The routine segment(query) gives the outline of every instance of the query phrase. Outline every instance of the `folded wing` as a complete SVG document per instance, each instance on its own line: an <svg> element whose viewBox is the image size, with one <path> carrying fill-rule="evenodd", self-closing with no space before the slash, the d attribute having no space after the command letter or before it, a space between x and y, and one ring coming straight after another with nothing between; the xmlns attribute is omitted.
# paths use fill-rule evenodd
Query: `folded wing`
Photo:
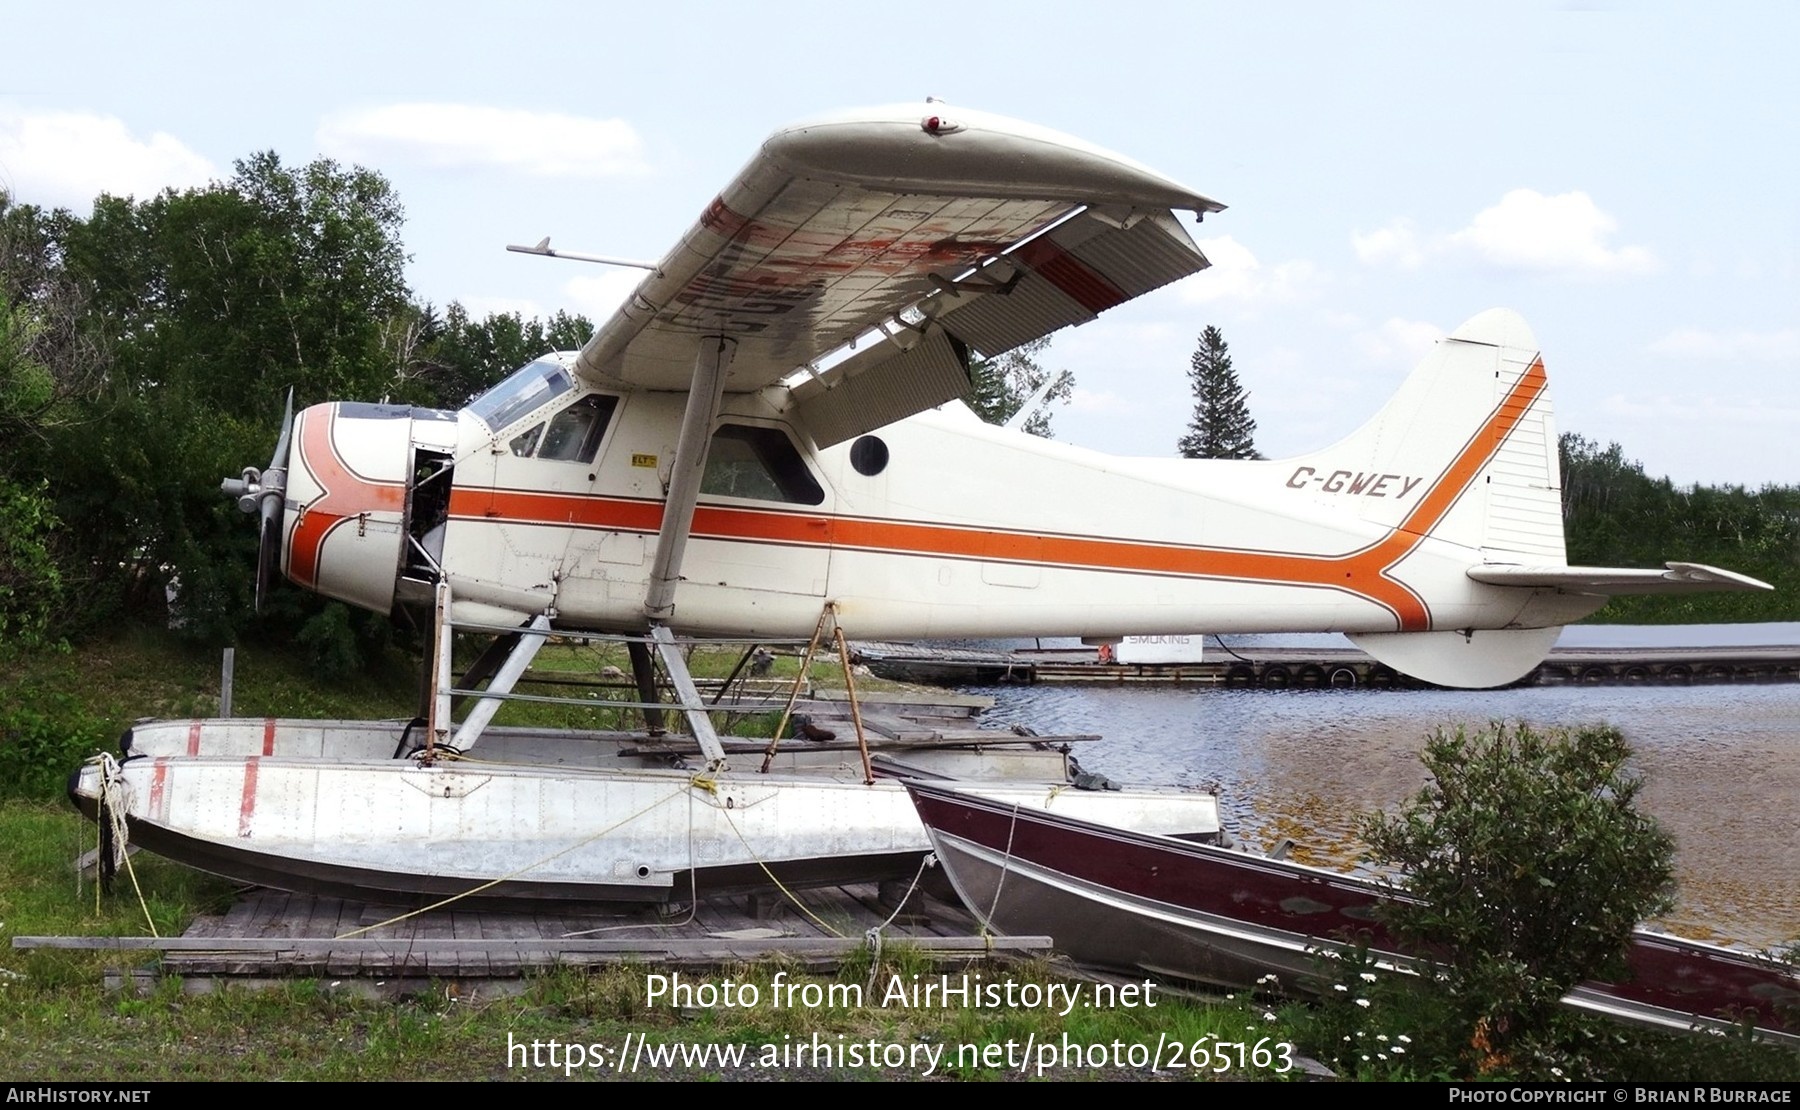
<svg viewBox="0 0 1800 1110"><path fill-rule="evenodd" d="M1055 132L980 112L945 112L942 105L912 105L838 115L777 131L584 349L576 370L589 381L663 390L686 390L701 337L725 336L736 344L726 390L746 393L776 385L803 369L789 399L824 446L963 395L971 355L996 355L1204 268L1208 263L1172 211L1218 212L1223 206L1128 159ZM854 353L819 364L854 341Z"/></svg>

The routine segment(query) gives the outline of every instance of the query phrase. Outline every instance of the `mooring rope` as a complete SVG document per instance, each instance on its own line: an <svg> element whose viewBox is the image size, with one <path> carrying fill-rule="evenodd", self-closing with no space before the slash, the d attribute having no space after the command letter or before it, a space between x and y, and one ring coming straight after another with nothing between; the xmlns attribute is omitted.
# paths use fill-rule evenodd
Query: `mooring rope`
<svg viewBox="0 0 1800 1110"><path fill-rule="evenodd" d="M349 939L370 931L392 925L441 908L472 896L520 876L587 845L682 795L691 786L698 785L695 777L666 796L655 801L609 826L569 846L506 874L467 890L418 909L404 913L383 921L340 934L332 939Z"/></svg>
<svg viewBox="0 0 1800 1110"><path fill-rule="evenodd" d="M907 890L897 903L893 912L878 925L867 929L864 934L865 943L869 946L871 954L870 970L867 985L871 990L880 966L884 936L884 932L896 919L917 891L923 875L928 868L937 865L937 857L932 853L926 853Z"/></svg>
<svg viewBox="0 0 1800 1110"><path fill-rule="evenodd" d="M748 841L733 819L729 808L719 807L719 812L723 814L727 822L751 856L753 860L775 887L795 905L800 911L820 928L834 937L842 939L844 934L826 922L807 907L798 896L777 878L771 869Z"/></svg>
<svg viewBox="0 0 1800 1110"><path fill-rule="evenodd" d="M992 927L991 923L996 912L1006 879L1010 871L1017 820L1019 813L1019 804L1015 802L1012 806L1011 819L1006 849L989 911L982 923L984 937L990 934Z"/></svg>
<svg viewBox="0 0 1800 1110"><path fill-rule="evenodd" d="M97 768L97 820L98 840L95 859L97 878L105 873L108 863L113 874L123 862L151 936L161 938L149 909L128 850L129 832L128 817L132 799L130 784L125 780L121 766L111 753L101 752L87 762ZM102 883L96 882L96 912L100 910L100 895Z"/></svg>

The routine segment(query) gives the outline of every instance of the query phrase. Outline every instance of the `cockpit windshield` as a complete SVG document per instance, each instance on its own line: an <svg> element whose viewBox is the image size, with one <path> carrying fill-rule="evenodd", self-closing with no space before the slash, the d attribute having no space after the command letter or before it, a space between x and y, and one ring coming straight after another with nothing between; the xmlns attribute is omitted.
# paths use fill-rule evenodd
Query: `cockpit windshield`
<svg viewBox="0 0 1800 1110"><path fill-rule="evenodd" d="M572 388L572 381L567 373L555 359L543 358L528 364L478 397L468 405L468 409L483 420L492 431L500 431L521 415L535 409Z"/></svg>

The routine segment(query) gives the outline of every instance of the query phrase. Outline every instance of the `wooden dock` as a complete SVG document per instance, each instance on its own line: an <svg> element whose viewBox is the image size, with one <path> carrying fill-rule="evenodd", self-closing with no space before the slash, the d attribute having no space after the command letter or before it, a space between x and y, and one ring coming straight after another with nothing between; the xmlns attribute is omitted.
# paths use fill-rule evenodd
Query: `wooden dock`
<svg viewBox="0 0 1800 1110"><path fill-rule="evenodd" d="M1094 649L1047 649L1010 652L936 648L925 645L878 644L858 654L879 676L960 685L1063 683L1120 684L1146 682L1271 689L1431 688L1429 684L1404 675L1353 648L1313 647L1259 647L1222 651L1210 648L1204 662L1162 663L1099 663ZM1800 645L1762 646L1623 648L1558 648L1516 685L1621 684L1630 685L1800 681Z"/></svg>
<svg viewBox="0 0 1800 1110"><path fill-rule="evenodd" d="M514 993L529 976L557 968L626 964L685 970L727 967L774 958L808 971L828 972L867 951L866 931L880 927L883 945L903 945L947 968L982 959L1042 958L1052 954L1050 937L982 937L974 920L959 904L917 891L896 914L906 884L858 884L783 894L711 898L677 906L541 907L528 912L468 912L451 907L401 919L405 908L253 888L222 914L197 918L181 937L15 937L13 947L103 950L157 955L153 964L108 972L109 987L142 991L158 980L176 976L189 993L206 993L228 983L253 987L295 978L327 978L336 986L384 997L444 988L464 997Z"/></svg>

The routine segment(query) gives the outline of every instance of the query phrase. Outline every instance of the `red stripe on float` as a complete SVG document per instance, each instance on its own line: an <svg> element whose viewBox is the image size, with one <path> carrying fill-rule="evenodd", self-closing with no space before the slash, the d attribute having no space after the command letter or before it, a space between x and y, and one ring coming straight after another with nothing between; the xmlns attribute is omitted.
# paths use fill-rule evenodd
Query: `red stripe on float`
<svg viewBox="0 0 1800 1110"><path fill-rule="evenodd" d="M238 835L243 838L251 835L252 821L255 809L256 789L259 765L259 760L256 756L246 760L244 780L240 808Z"/></svg>
<svg viewBox="0 0 1800 1110"><path fill-rule="evenodd" d="M168 769L166 756L155 759L148 805L148 813L152 820L163 821L167 819L164 811L166 778Z"/></svg>

